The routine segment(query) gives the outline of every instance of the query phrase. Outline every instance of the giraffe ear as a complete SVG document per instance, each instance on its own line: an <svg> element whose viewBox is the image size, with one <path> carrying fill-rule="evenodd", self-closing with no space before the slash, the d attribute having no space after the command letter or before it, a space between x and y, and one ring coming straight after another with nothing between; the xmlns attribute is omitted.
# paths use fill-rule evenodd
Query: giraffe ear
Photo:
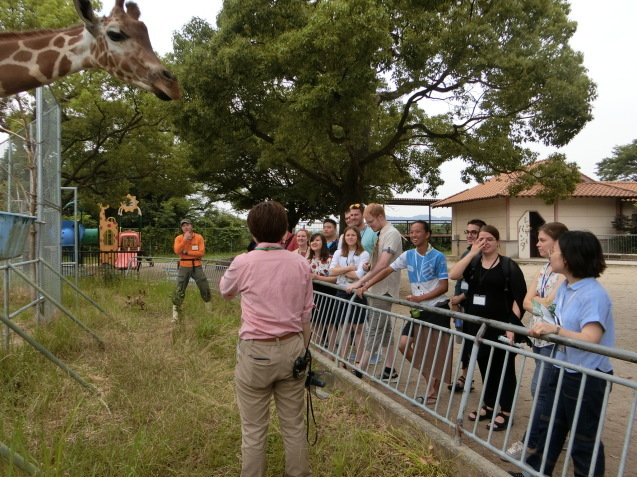
<svg viewBox="0 0 637 477"><path fill-rule="evenodd" d="M84 23L87 29L90 33L94 35L98 25L98 18L96 17L90 0L74 0L74 3L77 13Z"/></svg>
<svg viewBox="0 0 637 477"><path fill-rule="evenodd" d="M139 20L139 17L142 15L138 6L135 2L130 1L126 3L127 10L127 14L132 18L135 20Z"/></svg>

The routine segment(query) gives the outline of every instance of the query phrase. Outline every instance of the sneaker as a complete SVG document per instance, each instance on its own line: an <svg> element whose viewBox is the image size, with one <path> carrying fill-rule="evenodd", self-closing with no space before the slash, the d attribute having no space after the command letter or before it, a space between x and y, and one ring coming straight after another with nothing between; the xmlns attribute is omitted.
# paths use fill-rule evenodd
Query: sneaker
<svg viewBox="0 0 637 477"><path fill-rule="evenodd" d="M399 375L393 368L392 371L389 373L385 371L382 375L381 378L382 381L386 381L390 383L398 381Z"/></svg>
<svg viewBox="0 0 637 477"><path fill-rule="evenodd" d="M178 323L180 318L179 315L179 311L177 306L175 305L173 305L172 314L172 320L170 320L174 323Z"/></svg>
<svg viewBox="0 0 637 477"><path fill-rule="evenodd" d="M522 456L522 453L524 449L524 442L522 441L517 441L511 446L506 450L506 454L510 457L515 460L520 460Z"/></svg>

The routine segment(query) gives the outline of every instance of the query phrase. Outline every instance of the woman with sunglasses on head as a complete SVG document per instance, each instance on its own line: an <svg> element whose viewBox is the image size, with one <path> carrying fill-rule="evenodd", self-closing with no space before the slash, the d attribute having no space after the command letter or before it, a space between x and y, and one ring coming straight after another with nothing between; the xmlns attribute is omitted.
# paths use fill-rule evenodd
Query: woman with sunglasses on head
<svg viewBox="0 0 637 477"><path fill-rule="evenodd" d="M531 313L530 327L532 328L536 323L544 321L554 323L554 319L549 310L554 301L559 285L564 281L565 277L553 269L549 258L550 252L554 247L559 237L569 229L561 222L549 222L539 228L537 246L540 256L547 259L547 263L538 270L531 281L523 305L525 310ZM535 404L535 411L533 415L533 421L529 429L526 456L535 452L540 418L540 411L543 407L546 399L550 365L543 366L543 361L535 359L536 364L531 386L531 394L534 398L538 394ZM531 338L533 352L543 356L553 356L554 343L538 338ZM514 443L505 453L517 460L522 457L527 434L526 431L521 440ZM541 382L537 383L541 373ZM544 367L544 371L540 371Z"/></svg>
<svg viewBox="0 0 637 477"><path fill-rule="evenodd" d="M485 225L480 230L478 238L467 255L455 264L449 273L449 277L456 280L463 278L469 286L467 292L466 313L507 323L521 324L520 319L523 312L523 302L527 289L523 274L519 266L509 258L499 255L499 231L491 225ZM484 385L484 407L469 414L468 419L472 421L493 420L486 427L495 431L503 431L507 429L517 381L515 373L515 354L510 354L507 360L505 350L482 344L479 349L477 360ZM503 332L496 328L488 327L485 332L484 339L497 342ZM496 400L503 372L504 376L499 404ZM506 337L512 342L515 335L511 332L506 332ZM475 257L479 257L475 268L471 265ZM498 403L501 411L495 413ZM502 263L507 260L506 268ZM493 354L490 364L491 351Z"/></svg>
<svg viewBox="0 0 637 477"><path fill-rule="evenodd" d="M611 301L606 291L596 279L601 276L606 266L600 241L592 233L583 231L570 231L561 234L549 256L553 270L564 275L565 280L558 288L555 300L555 323L537 322L529 329L530 335L538 338L549 334L610 347L615 346L615 332ZM543 407L536 452L525 460L535 471L540 469L544 454L546 454L546 464L544 474L551 475L569 434L572 441L571 456L576 476L592 475L597 477L605 475L605 457L603 443L597 439L606 388L611 384L593 375L586 376L582 391L583 374L564 366L561 388L557 390L560 368L555 365L550 371L548 386L550 392ZM608 356L563 345L556 345L555 359L607 374L613 374L613 367ZM549 420L552 412L556 413L548 447L546 446ZM592 458L596 444L599 444L597 459L593 463ZM558 401L553 412L554 393L558 393ZM572 432L571 427L577 418L577 428ZM524 473L509 473L523 477ZM578 400L580 393L584 399ZM579 409L579 415L574 414Z"/></svg>

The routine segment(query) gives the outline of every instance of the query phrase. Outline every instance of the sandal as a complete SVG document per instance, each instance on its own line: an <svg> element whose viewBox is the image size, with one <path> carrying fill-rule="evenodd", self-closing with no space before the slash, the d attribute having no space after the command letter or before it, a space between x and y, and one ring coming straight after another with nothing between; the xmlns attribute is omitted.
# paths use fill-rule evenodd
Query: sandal
<svg viewBox="0 0 637 477"><path fill-rule="evenodd" d="M415 400L420 404L431 405L435 405L437 401L437 397L433 396L430 396L426 397L426 401L424 395L420 395L415 397Z"/></svg>
<svg viewBox="0 0 637 477"><path fill-rule="evenodd" d="M465 376L460 376L457 381L456 383L447 385L448 389L448 390L456 392L463 392L465 387L466 381L466 380ZM473 385L473 380L471 386L470 391L473 391L475 389Z"/></svg>
<svg viewBox="0 0 637 477"><path fill-rule="evenodd" d="M362 379L363 377L363 376L362 372L358 371L359 370L355 369L360 367L360 362L356 362L355 365L356 368L354 368L351 370L352 372L357 378Z"/></svg>
<svg viewBox="0 0 637 477"><path fill-rule="evenodd" d="M490 419L493 417L494 409L490 409L485 405L479 410L473 412L468 415L468 420L471 421L475 421L477 416L479 421L484 421L482 420ZM484 414L482 413L484 410Z"/></svg>
<svg viewBox="0 0 637 477"><path fill-rule="evenodd" d="M496 417L493 422L493 432L503 431L507 429L510 418L510 415L505 414L505 413L501 411L497 413ZM491 430L491 422L485 426L489 430ZM497 418L502 418L502 422L498 422Z"/></svg>

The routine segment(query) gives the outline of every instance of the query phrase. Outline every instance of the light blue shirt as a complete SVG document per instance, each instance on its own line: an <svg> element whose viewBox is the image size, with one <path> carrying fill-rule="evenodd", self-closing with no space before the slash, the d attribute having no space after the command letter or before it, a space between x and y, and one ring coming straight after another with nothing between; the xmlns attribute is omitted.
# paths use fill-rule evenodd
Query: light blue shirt
<svg viewBox="0 0 637 477"><path fill-rule="evenodd" d="M371 255L373 252L376 242L378 239L378 234L372 230L370 226L366 226L361 232L361 242L364 249Z"/></svg>
<svg viewBox="0 0 637 477"><path fill-rule="evenodd" d="M555 311L557 323L564 328L576 332L581 332L585 324L597 322L601 325L604 331L598 344L609 347L615 347L615 332L611 301L606 291L595 278L590 277L578 281L569 286L565 281L559 286L555 300L556 307ZM597 369L603 372L610 372L613 367L608 357L591 352L585 351L571 347L563 347L559 346L555 358L590 369ZM565 351L559 351L562 347Z"/></svg>

